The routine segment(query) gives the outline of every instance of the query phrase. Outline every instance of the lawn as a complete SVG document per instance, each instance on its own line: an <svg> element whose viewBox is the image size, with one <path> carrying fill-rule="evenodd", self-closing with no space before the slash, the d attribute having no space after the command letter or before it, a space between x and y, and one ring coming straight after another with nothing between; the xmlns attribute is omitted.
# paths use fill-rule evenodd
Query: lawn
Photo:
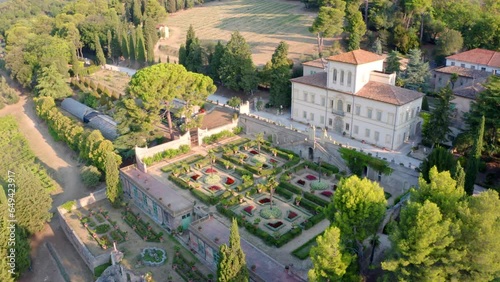
<svg viewBox="0 0 500 282"><path fill-rule="evenodd" d="M232 32L240 31L252 48L254 62L258 65L264 64L269 60L279 42L285 40L290 46L289 54L291 58L296 59L302 54L309 54L314 53L316 38L308 30L315 16L315 11L304 10L304 5L299 1L267 0L243 0L229 1L225 0L205 3L201 6L169 15L167 22L170 32L170 38L164 41L169 48L160 48L173 57L178 55L173 52L179 48L180 44L184 43L187 30L191 24L194 27L196 34L202 42L211 42L215 43L219 40L225 42L229 40Z"/></svg>

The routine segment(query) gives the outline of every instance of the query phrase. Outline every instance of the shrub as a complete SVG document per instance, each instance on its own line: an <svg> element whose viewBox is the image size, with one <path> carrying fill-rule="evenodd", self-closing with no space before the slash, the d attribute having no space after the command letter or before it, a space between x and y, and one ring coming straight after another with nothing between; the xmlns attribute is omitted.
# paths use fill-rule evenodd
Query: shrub
<svg viewBox="0 0 500 282"><path fill-rule="evenodd" d="M75 200L71 200L69 201L68 201L61 205L61 207L65 209L66 211L71 212L72 208L74 207L76 203Z"/></svg>
<svg viewBox="0 0 500 282"><path fill-rule="evenodd" d="M283 197L288 200L289 200L293 197L293 193L287 190L280 186L278 186L275 191L277 194Z"/></svg>
<svg viewBox="0 0 500 282"><path fill-rule="evenodd" d="M281 187L295 194L301 195L300 194L302 193L302 189L292 184L285 182L280 182L279 185Z"/></svg>
<svg viewBox="0 0 500 282"><path fill-rule="evenodd" d="M324 207L328 206L330 202L327 201L313 194L308 192L304 192L304 198L311 201L312 202L319 205L319 206Z"/></svg>
<svg viewBox="0 0 500 282"><path fill-rule="evenodd" d="M220 132L203 138L202 140L204 144L212 144L217 142L223 139L234 136L236 134L228 130L224 130Z"/></svg>
<svg viewBox="0 0 500 282"><path fill-rule="evenodd" d="M165 151L157 153L151 157L144 158L143 161L148 166L160 161L167 159L171 159L178 156L182 154L188 153L190 150L190 146L188 145L182 145L177 149L166 149Z"/></svg>
<svg viewBox="0 0 500 282"><path fill-rule="evenodd" d="M85 166L81 171L81 178L84 185L89 188L93 188L97 186L99 183L101 177L101 173L96 167L92 166Z"/></svg>
<svg viewBox="0 0 500 282"><path fill-rule="evenodd" d="M103 234L109 231L110 229L110 228L109 224L102 224L100 225L99 225L95 228L95 232L98 234Z"/></svg>

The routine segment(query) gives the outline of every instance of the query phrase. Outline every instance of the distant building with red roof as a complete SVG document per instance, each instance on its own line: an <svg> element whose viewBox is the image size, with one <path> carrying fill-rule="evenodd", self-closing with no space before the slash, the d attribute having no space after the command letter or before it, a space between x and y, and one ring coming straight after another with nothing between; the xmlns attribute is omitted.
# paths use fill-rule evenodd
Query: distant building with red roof
<svg viewBox="0 0 500 282"><path fill-rule="evenodd" d="M495 74L500 75L500 52L489 50L477 48L446 57L446 66L456 66L464 68L479 70L484 71Z"/></svg>

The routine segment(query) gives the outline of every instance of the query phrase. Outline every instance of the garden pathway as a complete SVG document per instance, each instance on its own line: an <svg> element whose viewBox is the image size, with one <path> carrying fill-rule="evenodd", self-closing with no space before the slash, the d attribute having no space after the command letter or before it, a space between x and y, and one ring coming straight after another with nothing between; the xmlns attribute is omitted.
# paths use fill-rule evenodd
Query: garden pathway
<svg viewBox="0 0 500 282"><path fill-rule="evenodd" d="M83 197L89 192L82 184L80 178L79 164L76 160L76 154L63 143L54 141L45 124L40 120L36 114L33 101L23 89L16 84L2 71L10 85L16 89L21 96L19 102L14 105L9 105L0 110L0 116L13 115L19 125L19 130L27 139L30 147L38 159L47 169L49 173L55 180L57 189L53 194L53 209L66 201ZM58 268L53 259L47 259L48 251L44 243L51 243L60 259L72 282L85 282L93 280L93 276L63 232L59 224L59 219L54 217L45 227L42 231L34 235L31 240L33 271L23 274L20 281L24 282L55 281L60 281L61 275L58 274Z"/></svg>

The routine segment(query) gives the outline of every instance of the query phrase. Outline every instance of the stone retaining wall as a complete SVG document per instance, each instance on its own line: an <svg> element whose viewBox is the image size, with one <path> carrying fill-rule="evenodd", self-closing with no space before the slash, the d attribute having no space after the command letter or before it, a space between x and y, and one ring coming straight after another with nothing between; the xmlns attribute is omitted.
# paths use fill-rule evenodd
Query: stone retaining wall
<svg viewBox="0 0 500 282"><path fill-rule="evenodd" d="M73 229L66 221L65 216L68 212L67 210L61 207L57 207L57 213L59 216L61 227L69 240L75 248L89 268L92 273L94 273L94 268L98 266L109 262L110 258L111 250L107 253L98 256L94 256L80 239L77 234ZM88 196L77 200L75 200L75 204L72 209L73 210L95 203L106 198L105 188L94 193L92 193Z"/></svg>

